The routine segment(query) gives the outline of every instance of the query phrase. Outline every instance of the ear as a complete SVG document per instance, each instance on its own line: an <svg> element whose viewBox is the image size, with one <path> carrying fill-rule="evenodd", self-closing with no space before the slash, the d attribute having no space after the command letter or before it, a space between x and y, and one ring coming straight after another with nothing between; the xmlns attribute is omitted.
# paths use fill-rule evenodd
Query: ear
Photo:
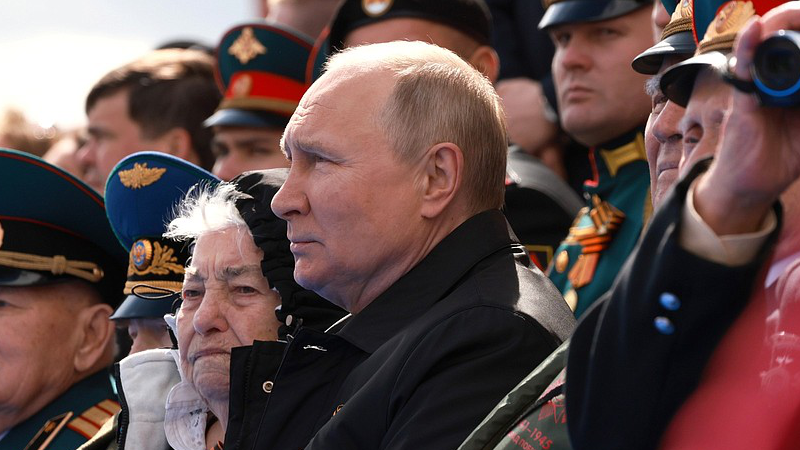
<svg viewBox="0 0 800 450"><path fill-rule="evenodd" d="M468 62L487 77L493 85L495 83L499 75L500 62L499 57L495 50L491 47L486 45L482 45L475 50L472 55L468 58Z"/></svg>
<svg viewBox="0 0 800 450"><path fill-rule="evenodd" d="M86 307L79 311L75 319L79 337L78 346L74 358L74 364L76 372L83 373L106 364L107 356L113 353L114 325L109 318L113 310L108 304L95 304Z"/></svg>
<svg viewBox="0 0 800 450"><path fill-rule="evenodd" d="M165 133L159 140L166 153L167 153L193 163L200 164L196 154L193 150L190 133L185 129L180 127L176 127Z"/></svg>
<svg viewBox="0 0 800 450"><path fill-rule="evenodd" d="M427 151L423 160L424 165L423 176L422 216L426 218L433 218L438 216L453 203L460 189L464 168L463 151L454 143L441 143L433 146Z"/></svg>

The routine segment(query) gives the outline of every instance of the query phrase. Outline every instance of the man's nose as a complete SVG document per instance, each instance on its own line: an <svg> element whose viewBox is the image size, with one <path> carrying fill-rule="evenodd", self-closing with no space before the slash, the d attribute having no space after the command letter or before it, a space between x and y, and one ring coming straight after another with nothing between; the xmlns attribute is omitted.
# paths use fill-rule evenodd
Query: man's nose
<svg viewBox="0 0 800 450"><path fill-rule="evenodd" d="M560 54L556 61L565 69L570 70L589 70L592 66L592 59L587 50L586 45L581 45L581 43L577 37L573 37L568 43L558 50Z"/></svg>
<svg viewBox="0 0 800 450"><path fill-rule="evenodd" d="M196 332L201 335L205 335L215 332L225 332L228 328L228 324L224 314L224 309L222 306L225 301L225 293L220 289L208 289L205 294L193 317L193 326Z"/></svg>
<svg viewBox="0 0 800 450"><path fill-rule="evenodd" d="M683 138L679 128L679 123L683 116L685 109L668 100L664 107L654 122L652 130L655 138L662 144L669 142L681 142Z"/></svg>
<svg viewBox="0 0 800 450"><path fill-rule="evenodd" d="M296 215L306 215L309 211L309 202L304 190L303 176L297 173L297 169L292 167L286 180L283 185L273 198L271 205L273 212L282 219L289 220Z"/></svg>

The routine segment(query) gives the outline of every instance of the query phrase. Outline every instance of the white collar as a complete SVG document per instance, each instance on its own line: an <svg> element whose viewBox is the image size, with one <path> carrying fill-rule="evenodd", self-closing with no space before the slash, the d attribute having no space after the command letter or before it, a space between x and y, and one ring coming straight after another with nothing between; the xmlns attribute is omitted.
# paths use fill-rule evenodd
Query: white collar
<svg viewBox="0 0 800 450"><path fill-rule="evenodd" d="M769 288L776 283L779 278L792 263L800 258L800 250L798 252L791 254L772 264L767 273L764 287Z"/></svg>

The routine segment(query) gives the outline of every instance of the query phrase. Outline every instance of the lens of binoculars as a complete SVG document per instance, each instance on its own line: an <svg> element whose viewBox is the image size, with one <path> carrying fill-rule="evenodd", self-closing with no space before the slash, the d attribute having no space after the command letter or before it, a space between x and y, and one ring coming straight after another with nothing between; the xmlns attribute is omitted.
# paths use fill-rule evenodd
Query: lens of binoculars
<svg viewBox="0 0 800 450"><path fill-rule="evenodd" d="M754 57L752 71L754 82L763 103L770 106L791 106L800 104L800 33L786 30L780 30L765 40L757 47Z"/></svg>

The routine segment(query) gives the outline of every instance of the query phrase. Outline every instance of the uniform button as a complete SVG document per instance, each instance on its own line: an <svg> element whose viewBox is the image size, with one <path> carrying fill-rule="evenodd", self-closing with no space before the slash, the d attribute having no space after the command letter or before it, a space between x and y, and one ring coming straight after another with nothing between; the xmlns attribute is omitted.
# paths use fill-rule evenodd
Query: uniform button
<svg viewBox="0 0 800 450"><path fill-rule="evenodd" d="M657 330L662 334L666 335L670 335L674 333L675 329L674 324L667 318L663 316L659 316L654 319L654 325Z"/></svg>
<svg viewBox="0 0 800 450"><path fill-rule="evenodd" d="M671 293L666 292L661 294L660 299L660 304L666 309L670 311L675 311L679 309L681 305L681 303L677 296Z"/></svg>
<svg viewBox="0 0 800 450"><path fill-rule="evenodd" d="M293 321L293 316L291 315L287 315L285 321L285 322L287 326L291 326Z"/></svg>
<svg viewBox="0 0 800 450"><path fill-rule="evenodd" d="M270 394L272 391L274 383L271 381L265 381L262 386L262 388L265 393Z"/></svg>

